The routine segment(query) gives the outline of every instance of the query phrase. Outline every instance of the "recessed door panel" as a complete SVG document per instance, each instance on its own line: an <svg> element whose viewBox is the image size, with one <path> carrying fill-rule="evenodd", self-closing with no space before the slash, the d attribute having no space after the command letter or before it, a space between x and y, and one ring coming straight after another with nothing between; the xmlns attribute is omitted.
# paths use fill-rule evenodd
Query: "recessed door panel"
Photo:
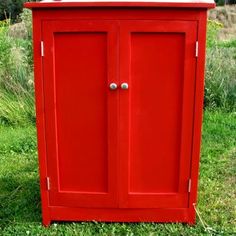
<svg viewBox="0 0 236 236"><path fill-rule="evenodd" d="M116 71L117 49L116 24L112 22L75 21L45 22L43 28L45 51L44 61L45 71L44 77L46 94L45 98L47 139L48 171L52 189L49 192L51 205L74 206L89 206L106 207L116 205L117 157L117 151L118 95L116 91L109 90L109 83L117 81Z"/></svg>
<svg viewBox="0 0 236 236"><path fill-rule="evenodd" d="M121 142L120 151L120 158L123 171L122 180L122 186L120 194L120 207L129 207L157 208L164 207L188 207L188 186L190 171L193 110L194 104L195 69L196 60L195 55L195 47L197 27L196 22L168 21L124 21L121 25L121 34L120 81L129 83L129 89L121 91L120 96L120 123L121 131L120 136Z"/></svg>
<svg viewBox="0 0 236 236"><path fill-rule="evenodd" d="M130 95L130 183L130 192L155 193L159 192L174 193L178 191L180 145L181 141L180 137L181 131L183 79L184 69L184 45L185 35L182 33L147 33L131 33L131 79L130 84L131 88Z"/></svg>
<svg viewBox="0 0 236 236"><path fill-rule="evenodd" d="M59 184L60 190L65 191L98 192L108 192L108 184L107 125L107 67L106 63L107 59L107 33L56 33L54 36L55 62L56 92L57 101L56 105L58 145L58 158Z"/></svg>

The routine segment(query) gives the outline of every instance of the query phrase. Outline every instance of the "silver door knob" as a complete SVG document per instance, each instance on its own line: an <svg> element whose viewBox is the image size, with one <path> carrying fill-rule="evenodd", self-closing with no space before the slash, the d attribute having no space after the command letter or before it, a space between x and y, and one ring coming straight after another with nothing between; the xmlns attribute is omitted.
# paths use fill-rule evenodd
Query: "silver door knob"
<svg viewBox="0 0 236 236"><path fill-rule="evenodd" d="M121 85L121 89L127 90L129 86L128 87L128 83L122 83Z"/></svg>
<svg viewBox="0 0 236 236"><path fill-rule="evenodd" d="M118 86L117 85L116 83L111 83L109 86L111 90L116 90Z"/></svg>

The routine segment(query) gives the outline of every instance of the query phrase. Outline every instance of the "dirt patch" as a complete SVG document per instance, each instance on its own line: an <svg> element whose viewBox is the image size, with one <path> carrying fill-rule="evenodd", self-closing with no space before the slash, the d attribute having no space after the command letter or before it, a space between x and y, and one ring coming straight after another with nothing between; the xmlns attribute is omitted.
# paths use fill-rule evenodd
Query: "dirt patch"
<svg viewBox="0 0 236 236"><path fill-rule="evenodd" d="M208 16L209 19L211 20L215 20L223 24L224 27L221 29L218 35L218 38L221 40L230 40L235 39L236 41L236 5L230 5L232 6L228 6L218 7L209 11Z"/></svg>
<svg viewBox="0 0 236 236"><path fill-rule="evenodd" d="M27 38L28 34L27 29L24 23L23 22L19 22L21 23L18 23L11 25L8 32L11 37L16 38L20 38L24 39Z"/></svg>

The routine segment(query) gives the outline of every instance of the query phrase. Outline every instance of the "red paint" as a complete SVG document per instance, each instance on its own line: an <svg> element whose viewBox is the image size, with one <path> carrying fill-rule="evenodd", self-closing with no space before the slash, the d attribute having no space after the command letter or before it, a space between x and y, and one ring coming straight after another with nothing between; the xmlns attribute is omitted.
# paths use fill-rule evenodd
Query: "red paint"
<svg viewBox="0 0 236 236"><path fill-rule="evenodd" d="M50 0L52 1L44 1L39 4L38 3L30 2L25 4L26 7L31 8L64 8L73 7L71 8L78 7L160 7L189 8L212 8L216 5L215 4L213 0L197 0L199 1L193 0L186 1L184 0L177 0L179 1L171 0L167 0L145 1L141 2L123 1L98 1L87 0L89 1L82 1L82 2L74 0L70 1Z"/></svg>
<svg viewBox="0 0 236 236"><path fill-rule="evenodd" d="M196 59L194 55L194 51L197 34L197 23L180 21L142 21L125 21L121 23L120 44L121 51L120 62L120 79L126 78L130 86L130 91L120 91L120 142L122 174L121 207L127 207L157 208L164 207L188 207L188 192L186 192L190 171L191 145L193 115Z"/></svg>
<svg viewBox="0 0 236 236"><path fill-rule="evenodd" d="M25 3L26 7L33 8L35 78L38 142L43 224L48 225L52 220L84 221L95 220L99 221L150 222L180 222L195 223L195 214L192 203L196 203L203 97L206 21L206 9L215 5L210 1L206 3L197 3L168 3L164 2L148 3L95 3L88 8L88 3L58 3ZM197 40L199 44L199 57L195 57L195 46ZM116 83L119 87L115 90L109 89L110 83ZM128 83L129 87L126 91L119 86L123 83ZM44 57L41 56L41 40L44 44ZM192 183L191 191L188 193L188 182L190 178ZM47 176L50 180L50 189L47 189Z"/></svg>

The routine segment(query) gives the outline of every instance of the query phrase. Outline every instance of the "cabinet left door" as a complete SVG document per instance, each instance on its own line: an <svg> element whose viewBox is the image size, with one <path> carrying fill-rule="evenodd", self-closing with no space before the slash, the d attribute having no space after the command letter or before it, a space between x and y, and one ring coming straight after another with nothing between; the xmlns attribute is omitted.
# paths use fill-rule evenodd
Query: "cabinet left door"
<svg viewBox="0 0 236 236"><path fill-rule="evenodd" d="M118 91L109 89L109 83L118 83L117 69L118 47L118 24L114 21L68 20L60 21L43 21L42 26L42 39L44 47L44 54L42 58L43 70L45 126L47 157L47 171L50 182L49 197L49 205L54 206L81 207L114 207L118 205L117 195L117 171Z"/></svg>

